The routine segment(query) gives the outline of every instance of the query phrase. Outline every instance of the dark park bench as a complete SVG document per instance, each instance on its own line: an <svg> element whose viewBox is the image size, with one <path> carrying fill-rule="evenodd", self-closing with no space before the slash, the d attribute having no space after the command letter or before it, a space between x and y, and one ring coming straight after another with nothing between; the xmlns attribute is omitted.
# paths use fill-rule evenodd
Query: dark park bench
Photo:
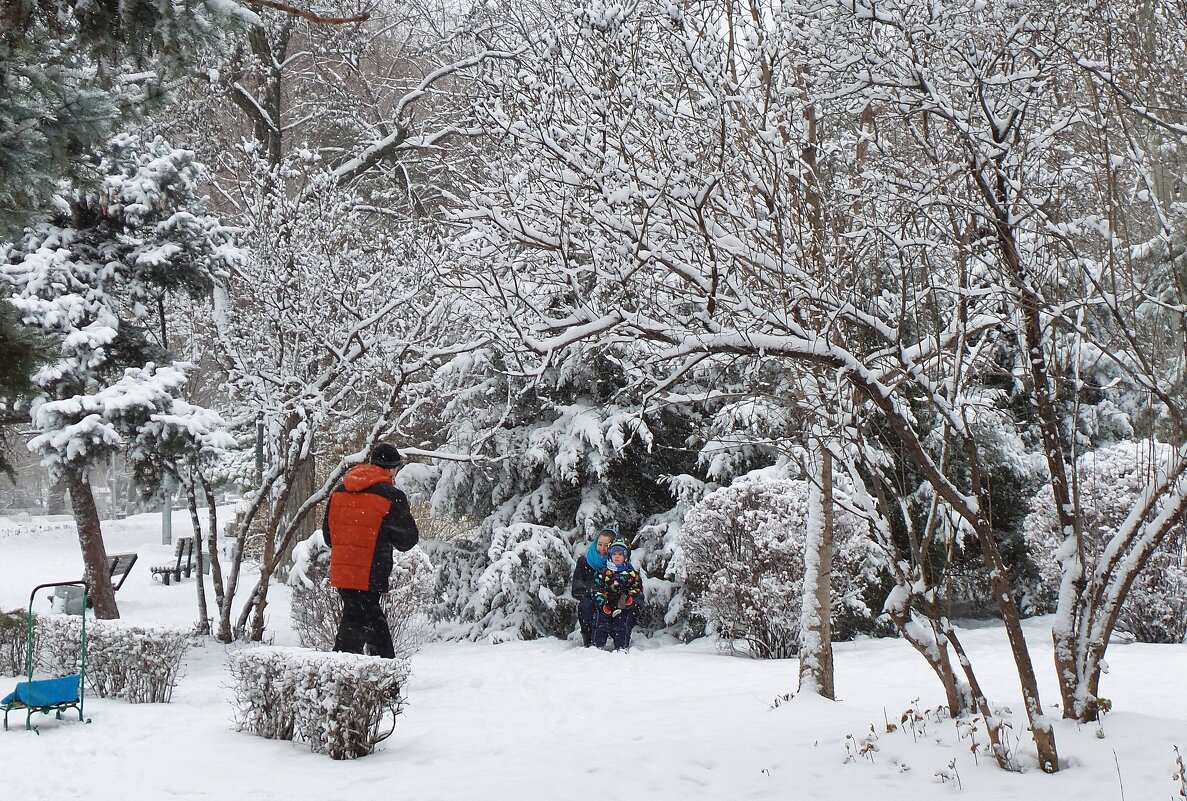
<svg viewBox="0 0 1187 801"><path fill-rule="evenodd" d="M194 546L194 536L178 538L175 550L175 562L171 564L152 567L151 572L154 580L169 585L173 581L180 582L183 577L187 578L191 576L193 568Z"/></svg>
<svg viewBox="0 0 1187 801"><path fill-rule="evenodd" d="M108 554L107 558L108 570L114 591L118 591L126 580L138 557L136 552L122 553ZM82 589L67 582L55 586L55 593L49 597L51 604L55 603L55 599L59 599L60 610L68 614L82 615ZM92 599L87 597L87 608L93 607Z"/></svg>
<svg viewBox="0 0 1187 801"><path fill-rule="evenodd" d="M109 577L112 581L114 590L118 591L122 586L138 558L138 554L134 552L126 553L108 554Z"/></svg>

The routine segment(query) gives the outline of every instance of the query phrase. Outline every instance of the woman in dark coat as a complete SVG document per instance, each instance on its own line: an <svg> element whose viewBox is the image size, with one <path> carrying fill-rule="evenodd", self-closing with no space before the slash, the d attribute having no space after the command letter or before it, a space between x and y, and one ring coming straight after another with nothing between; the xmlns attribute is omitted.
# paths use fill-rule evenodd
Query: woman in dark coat
<svg viewBox="0 0 1187 801"><path fill-rule="evenodd" d="M572 579L571 596L578 601L578 619L584 647L589 647L592 643L595 602L593 595L595 580L599 573L606 567L609 548L611 543L617 536L617 532L611 528L603 528L589 545L585 553L578 557Z"/></svg>

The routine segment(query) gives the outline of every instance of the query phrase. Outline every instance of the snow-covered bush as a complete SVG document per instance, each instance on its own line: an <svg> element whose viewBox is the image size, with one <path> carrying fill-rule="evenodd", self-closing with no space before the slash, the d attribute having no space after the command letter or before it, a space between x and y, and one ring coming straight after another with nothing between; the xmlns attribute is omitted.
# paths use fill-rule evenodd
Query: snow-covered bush
<svg viewBox="0 0 1187 801"><path fill-rule="evenodd" d="M745 644L747 653L755 658L787 658L798 653L804 564L804 548L808 511L809 485L802 480L740 481L715 491L691 509L682 526L677 553L673 560L673 571L683 580L688 600L707 625L732 650L738 640ZM834 519L833 621L848 613L869 619L872 615L864 600L865 591L877 581L877 559L863 522L837 507Z"/></svg>
<svg viewBox="0 0 1187 801"><path fill-rule="evenodd" d="M408 661L340 653L328 653L292 648L260 647L233 652L227 659L232 677L237 728L271 739L289 739L308 744L313 751L326 754L335 759L352 759L372 753L377 742L385 736L379 732L385 713L399 714L402 704L398 691L409 675Z"/></svg>
<svg viewBox="0 0 1187 801"><path fill-rule="evenodd" d="M434 623L441 628L442 635L449 636L451 630L456 627L462 609L468 601L471 588L486 565L486 543L472 531L446 541L422 539L418 547L426 550L434 566L436 575L435 602L431 612Z"/></svg>
<svg viewBox="0 0 1187 801"><path fill-rule="evenodd" d="M495 529L480 569L465 558L471 552L461 548L461 537L451 543L460 560L455 568L468 573L469 581L455 596L457 624L439 624L439 630L445 637L471 639L488 637L495 641L537 638L547 636L566 637L576 625L576 603L567 595L575 562L572 553L571 533L553 527L518 523Z"/></svg>
<svg viewBox="0 0 1187 801"><path fill-rule="evenodd" d="M672 510L653 516L640 528L632 541L631 562L643 572L645 601L637 621L637 629L652 633L663 632L687 642L705 635L705 621L695 610L683 581L678 579L671 567L673 558L678 551L681 526L688 510L692 505L692 501L678 500ZM679 480L687 480L701 487L703 483L688 476L680 476Z"/></svg>
<svg viewBox="0 0 1187 801"><path fill-rule="evenodd" d="M1076 466L1086 563L1095 564L1112 536L1132 510L1140 494L1149 484L1150 474L1167 466L1173 454L1172 446L1148 441L1126 441L1082 455ZM1187 637L1187 539L1181 522L1171 531L1134 582L1118 618L1118 629L1130 633L1141 642L1182 643ZM1049 483L1038 492L1024 526L1027 548L1039 572L1038 586L1023 608L1031 615L1055 610L1062 575L1057 556L1061 549L1075 547L1061 535Z"/></svg>
<svg viewBox="0 0 1187 801"><path fill-rule="evenodd" d="M86 677L91 690L100 697L120 697L132 703L169 703L178 679L183 659L190 646L189 631L183 628L155 626L151 627L130 625L117 621L87 621ZM58 676L80 670L82 617L68 615L46 615L37 617L37 633L42 665L48 672Z"/></svg>
<svg viewBox="0 0 1187 801"><path fill-rule="evenodd" d="M292 587L292 621L301 646L321 651L332 650L342 612L341 596L329 583L329 550L321 547L320 532L294 548L295 565L289 576ZM427 555L418 547L405 553L395 552L390 580L391 591L381 597L381 604L391 632L396 658L409 658L421 648L429 637L429 609L433 602L435 582L434 569Z"/></svg>
<svg viewBox="0 0 1187 801"><path fill-rule="evenodd" d="M81 618L71 615L56 614L44 615L38 614L35 620L35 633L38 639L38 648L35 654L36 667L53 675L62 675L79 671L80 666L82 623ZM88 621L87 627L88 645L93 632L95 621Z"/></svg>
<svg viewBox="0 0 1187 801"><path fill-rule="evenodd" d="M0 674L15 676L25 673L28 644L28 628L25 611L17 609L7 613L0 610Z"/></svg>

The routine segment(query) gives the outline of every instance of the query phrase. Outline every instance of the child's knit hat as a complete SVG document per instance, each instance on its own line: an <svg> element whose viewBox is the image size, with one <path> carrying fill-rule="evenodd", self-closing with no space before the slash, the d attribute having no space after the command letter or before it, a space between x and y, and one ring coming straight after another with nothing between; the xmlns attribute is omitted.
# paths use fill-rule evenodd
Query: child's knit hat
<svg viewBox="0 0 1187 801"><path fill-rule="evenodd" d="M612 556L617 550L623 554L627 561L629 561L631 552L629 546L625 540L617 537L611 544L608 551L608 556Z"/></svg>

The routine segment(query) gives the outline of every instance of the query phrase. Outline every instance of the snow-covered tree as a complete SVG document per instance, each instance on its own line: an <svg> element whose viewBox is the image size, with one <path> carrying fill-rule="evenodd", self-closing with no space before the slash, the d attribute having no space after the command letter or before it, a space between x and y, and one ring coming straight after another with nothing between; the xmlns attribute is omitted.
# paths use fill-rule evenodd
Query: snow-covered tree
<svg viewBox="0 0 1187 801"><path fill-rule="evenodd" d="M3 277L14 293L11 300L25 324L42 331L53 344L52 358L32 376L39 390L31 409L32 427L40 433L30 443L54 476L66 480L99 618L119 616L106 567L106 553L87 471L123 447L147 484L153 484L153 470L166 439L194 444L210 440L222 423L218 416L181 400L188 365L174 360L152 333L165 299L170 293L204 294L241 259L231 230L204 212L196 196L202 172L189 151L175 149L159 138L145 143L127 134L112 139L98 166L104 182L96 189L75 189L60 195L58 215L27 230L21 240L2 251Z"/></svg>
<svg viewBox="0 0 1187 801"><path fill-rule="evenodd" d="M465 626L449 630L454 637L566 635L572 626L572 601L563 599L558 610L552 599L567 594L574 559L595 531L610 524L630 538L674 504L665 477L696 470L696 454L686 447L696 425L685 415L673 410L643 411L645 398L633 385L637 380L636 349L628 342L605 348L575 349L554 362L542 362L517 350L500 321L476 308L474 320L487 319L488 345L445 362L432 377L439 403L425 405L418 414L434 417L439 447L458 456L442 464L431 493L436 513L475 518L480 524L433 555L436 563L465 585L447 589L453 599L443 612L460 618ZM495 605L521 598L528 604L524 612L496 611ZM499 634L497 628L513 624L513 631ZM507 588L523 580L515 594ZM646 547L635 556L646 558Z"/></svg>
<svg viewBox="0 0 1187 801"><path fill-rule="evenodd" d="M301 150L277 168L277 177L294 191L276 192L268 183L246 182L241 198L255 255L220 284L215 296L213 331L206 331L233 394L227 416L242 438L237 461L239 482L252 490L237 535L243 542L253 532L262 538L261 576L235 620L230 606L236 594L240 562L231 564L227 573L219 636L262 636L269 583L288 559L291 548L321 522L315 512L348 468L363 459L370 444L400 428L433 389L425 383L435 365L472 346L453 306L439 297L431 279L441 252L434 249L424 226L416 221L379 223L353 190L341 186L321 168L317 155ZM265 459L261 475L255 475L254 450L257 423L263 426Z"/></svg>
<svg viewBox="0 0 1187 801"><path fill-rule="evenodd" d="M15 309L8 301L10 289L7 285L0 285L0 373L0 473L4 473L10 479L14 479L15 475L11 459L15 442L10 437L10 428L25 422L28 418L21 408L37 391L31 377L36 367L45 360L47 347L39 339L35 329L23 324Z"/></svg>
<svg viewBox="0 0 1187 801"><path fill-rule="evenodd" d="M158 126L188 131L216 169L210 190L219 207L240 226L253 257L219 286L211 327L198 327L196 337L216 359L232 395L222 405L240 447L218 470L249 492L236 537L257 543L262 572L245 605L233 610L244 547L215 581L220 607L219 637L262 636L269 582L285 569L292 545L310 534L320 519L317 510L344 471L363 457L370 442L397 431L401 441L424 432L406 426L430 389L423 372L471 346L472 332L454 310L456 303L437 296L431 279L442 257L428 212L439 189L434 182L472 162L477 128L468 122L466 103L487 62L503 58L460 11L397 0L368 5L368 19L349 25L324 25L324 18L279 6L263 9L240 47L230 48L207 70L208 84L193 88ZM356 12L350 4L334 3L320 10L346 19ZM254 451L258 445L264 458L257 472Z"/></svg>
<svg viewBox="0 0 1187 801"><path fill-rule="evenodd" d="M478 265L471 278L516 321L528 349L554 357L577 342L631 338L651 348L659 387L670 386L704 362L780 358L800 377L810 368L833 374L853 395L845 431L828 431L850 450L852 480L881 477L866 487L884 521L898 514L883 455L909 465L936 504L931 518L976 540L1011 645L1039 764L1051 772L1060 764L995 528L990 477L972 421L980 411L1029 406L1068 537L1080 536L1066 473L1067 407L1110 387L1089 387L1063 372L1069 347L1107 361L1181 439L1184 416L1165 376L1181 374L1182 350L1152 329L1150 297L1180 327L1182 302L1173 282L1154 282L1129 247L1170 238L1154 191L1156 158L1142 145L1148 131L1181 131L1175 120L1152 110L1181 106L1141 80L1139 21L1153 22L1164 53L1182 33L1183 19L1158 2L1148 15L1101 14L1083 5L970 0L945 5L792 2L753 14L714 3L616 5L592 0L566 6L559 26L539 34L505 77L502 93L481 108L504 149L487 180L463 199L453 217L468 228L458 247ZM1056 660L1065 715L1085 719L1096 714L1086 683L1099 664L1076 656L1108 644L1086 640L1087 629L1068 624L1090 604L1082 565L1064 563L1069 602L1056 624ZM1125 544L1124 569L1102 576L1107 592L1125 594L1131 573L1187 501L1177 467L1151 485ZM999 730L993 728L998 761L1011 765ZM974 690L980 712L993 718L987 699Z"/></svg>
<svg viewBox="0 0 1187 801"><path fill-rule="evenodd" d="M51 0L44 2L5 2L0 9L0 241L19 235L23 228L54 212L52 200L62 179L80 188L97 186L105 176L90 157L93 151L162 101L166 88L213 47L257 17L248 9L228 0L203 0L181 4L134 0L116 3Z"/></svg>
<svg viewBox="0 0 1187 801"><path fill-rule="evenodd" d="M1109 569L1110 556L1106 553L1154 476L1164 472L1174 459L1174 449L1164 443L1127 441L1080 455L1075 475L1083 534L1080 542L1085 551L1080 558L1099 569ZM1180 521L1154 551L1147 565L1135 577L1125 601L1103 596L1084 619L1083 625L1096 626L1114 625L1134 635L1139 641L1180 643L1187 633L1187 568L1183 527ZM1036 613L1053 611L1063 590L1061 561L1077 543L1062 536L1049 484L1041 489L1026 520L1027 545L1039 569L1039 584L1031 602ZM1094 683L1088 690L1095 696L1098 685Z"/></svg>
<svg viewBox="0 0 1187 801"><path fill-rule="evenodd" d="M737 640L745 644L747 653L756 658L788 658L799 653L811 496L820 490L803 480L771 479L748 480L744 478L711 493L690 510L683 524L673 568L711 629L731 651ZM847 615L860 619L873 617L865 602L871 587L880 583L880 553L875 549L862 518L841 511L836 522L833 560L831 618L836 623Z"/></svg>

